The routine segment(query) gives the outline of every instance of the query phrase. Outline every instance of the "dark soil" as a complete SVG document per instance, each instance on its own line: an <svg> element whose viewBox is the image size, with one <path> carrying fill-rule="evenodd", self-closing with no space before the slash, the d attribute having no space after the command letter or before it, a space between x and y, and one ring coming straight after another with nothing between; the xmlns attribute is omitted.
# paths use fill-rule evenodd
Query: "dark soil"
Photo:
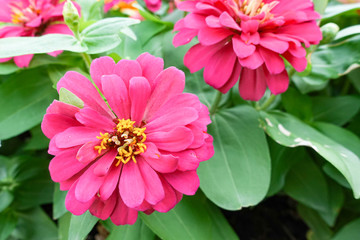
<svg viewBox="0 0 360 240"><path fill-rule="evenodd" d="M296 202L286 196L275 196L267 199L258 205L254 207L241 209L240 211L230 211L222 210L225 216L241 240L306 240L306 232L309 230L307 226L298 215L296 209Z"/></svg>

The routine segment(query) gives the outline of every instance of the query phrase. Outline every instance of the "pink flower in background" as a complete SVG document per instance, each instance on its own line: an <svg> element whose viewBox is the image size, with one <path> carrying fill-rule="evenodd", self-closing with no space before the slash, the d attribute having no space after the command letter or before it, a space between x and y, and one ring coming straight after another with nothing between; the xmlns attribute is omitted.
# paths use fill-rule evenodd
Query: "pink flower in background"
<svg viewBox="0 0 360 240"><path fill-rule="evenodd" d="M60 4L58 0L0 0L1 7L0 10L0 22L11 23L13 24L11 25L0 28L0 38L13 37L29 37L55 33L72 35L71 30L66 25L63 20L62 13L64 3ZM15 64L19 67L27 67L33 57L33 54L13 57ZM52 56L56 56L63 51L55 51L57 52L47 53ZM0 62L5 62L10 60L13 58L2 58ZM77 8L80 9L76 3Z"/></svg>
<svg viewBox="0 0 360 240"><path fill-rule="evenodd" d="M190 12L187 16L176 23L174 30L179 31L172 40L175 46L187 44L197 35L199 43L190 48L184 58L184 63L192 73L198 71L204 67L204 80L208 84L224 93L230 90L240 78L239 85L239 93L245 100L259 100L264 94L267 86L273 94L283 93L288 87L289 81L283 58L287 60L297 71L303 71L307 66L306 52L303 46L308 47L312 44L318 44L322 37L321 32L315 20L321 16L313 10L313 3L309 0L280 0L276 1L270 0L198 0L194 1L185 1L178 4L180 10Z"/></svg>
<svg viewBox="0 0 360 240"><path fill-rule="evenodd" d="M133 5L137 3L137 2L133 0L105 0L104 11L107 12L111 9L115 10L119 10L123 13L128 15L131 17L137 18L138 17L134 17L134 13L129 10L137 10L138 13L138 9ZM155 12L159 10L162 4L161 0L144 0L146 6L150 11Z"/></svg>
<svg viewBox="0 0 360 240"><path fill-rule="evenodd" d="M138 210L149 214L155 211L166 212L173 208L182 198L182 194L194 195L199 186L199 179L196 172L199 162L207 160L213 155L212 137L206 133L210 120L208 110L194 94L182 93L185 82L184 73L174 67L163 70L163 60L145 52L135 60L121 60L116 65L110 57L102 57L92 61L90 74L94 82L107 101L105 102L93 84L84 76L76 72L67 72L57 85L58 92L63 88L71 92L83 101L85 107L81 108L55 100L48 108L42 123L42 129L45 135L50 138L49 153L56 156L50 162L49 170L53 181L60 183L61 190L68 190L65 204L68 210L76 215L83 214L86 210L101 219L111 218L114 224L132 224L137 220Z"/></svg>

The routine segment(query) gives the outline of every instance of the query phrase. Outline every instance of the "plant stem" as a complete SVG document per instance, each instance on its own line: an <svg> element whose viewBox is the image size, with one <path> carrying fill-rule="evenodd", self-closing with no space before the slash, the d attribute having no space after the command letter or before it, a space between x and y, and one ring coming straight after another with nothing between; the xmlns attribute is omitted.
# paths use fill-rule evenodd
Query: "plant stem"
<svg viewBox="0 0 360 240"><path fill-rule="evenodd" d="M81 55L86 65L88 71L90 71L90 67L92 60L91 56L88 54L84 52L85 53L81 53Z"/></svg>
<svg viewBox="0 0 360 240"><path fill-rule="evenodd" d="M265 103L258 107L257 106L257 110L262 111L260 110L265 110L272 104L276 97L276 95L271 94L270 96Z"/></svg>
<svg viewBox="0 0 360 240"><path fill-rule="evenodd" d="M210 108L209 113L210 111L210 116L212 116L216 111L221 100L223 94L219 91L217 91L217 93L213 102L213 103Z"/></svg>

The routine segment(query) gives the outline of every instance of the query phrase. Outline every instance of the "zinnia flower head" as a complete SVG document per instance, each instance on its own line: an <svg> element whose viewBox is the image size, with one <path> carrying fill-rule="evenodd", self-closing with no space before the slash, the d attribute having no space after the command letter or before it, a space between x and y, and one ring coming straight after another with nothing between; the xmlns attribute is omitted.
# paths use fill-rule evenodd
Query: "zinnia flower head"
<svg viewBox="0 0 360 240"><path fill-rule="evenodd" d="M123 13L135 18L134 15L138 16L132 11L137 10L138 13L138 9L133 5L137 3L137 2L133 0L105 0L104 11L107 12L111 9L118 10L119 10ZM144 0L146 6L150 11L155 12L159 10L162 4L161 0ZM136 18L140 19L142 18L137 17ZM137 14L141 16L139 13Z"/></svg>
<svg viewBox="0 0 360 240"><path fill-rule="evenodd" d="M83 101L83 109L55 100L48 108L42 123L42 129L45 135L50 138L49 153L56 156L51 160L49 167L51 178L56 182L60 182L60 190L68 190L65 204L68 210L76 215L83 214L86 210L101 219L111 218L114 224L132 224L137 220L138 210L149 214L155 211L166 212L173 208L182 198L182 194L194 195L199 186L199 179L196 172L199 162L209 159L213 154L212 137L206 133L210 120L208 110L199 100L196 95L183 93L185 78L183 72L173 67L163 70L163 60L145 52L135 60L121 60L116 65L110 57L102 57L92 61L90 74L97 88L84 76L76 72L67 72L57 85L58 92L62 87L74 94ZM103 94L102 98L97 89Z"/></svg>
<svg viewBox="0 0 360 240"><path fill-rule="evenodd" d="M64 3L60 3L56 0L0 0L1 7L0 10L0 22L13 23L11 25L0 28L0 38L13 37L26 37L37 36L56 33L63 34L68 34L72 35L72 33L63 20L62 12ZM18 56L13 58L16 65L19 67L27 67L33 57L33 53L28 55ZM55 57L63 51L56 51L48 54ZM11 60L12 58L2 58L0 62L5 62ZM75 4L79 11L80 13L80 9L79 5Z"/></svg>
<svg viewBox="0 0 360 240"><path fill-rule="evenodd" d="M307 66L306 52L303 46L308 47L312 44L318 44L322 37L321 32L315 20L321 16L313 10L313 3L309 0L197 0L193 1L186 1L179 3L178 9L190 12L187 16L176 23L174 30L179 31L172 40L175 46L187 44L197 35L199 43L190 48L184 58L184 62L191 72L196 72L204 67L204 81L225 94L239 80L239 93L245 100L258 100L263 96L267 86L274 95L286 91L289 81L284 62L284 58L298 71L303 71Z"/></svg>

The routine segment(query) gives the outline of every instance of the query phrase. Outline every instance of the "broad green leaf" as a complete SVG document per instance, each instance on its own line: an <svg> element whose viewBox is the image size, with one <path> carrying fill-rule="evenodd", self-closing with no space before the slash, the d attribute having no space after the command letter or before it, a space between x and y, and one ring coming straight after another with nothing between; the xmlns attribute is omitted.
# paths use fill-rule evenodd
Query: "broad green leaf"
<svg viewBox="0 0 360 240"><path fill-rule="evenodd" d="M242 208L255 205L261 201L265 196L269 187L270 181L270 156L265 136L258 123L259 115L256 110L248 106L239 106L234 108L221 110L212 116L212 124L208 127L208 131L214 138L214 145L215 153L213 157L199 166L198 172L201 183L200 187L211 201L222 208L230 210L238 210Z"/></svg>
<svg viewBox="0 0 360 240"><path fill-rule="evenodd" d="M312 111L312 105L311 98L308 96L300 93L294 88L289 87L286 92L281 95L282 104L287 112L305 121L311 121L313 116Z"/></svg>
<svg viewBox="0 0 360 240"><path fill-rule="evenodd" d="M24 145L24 150L39 150L48 148L49 142L49 140L43 133L40 125L38 125L30 130L31 138L27 141L25 147Z"/></svg>
<svg viewBox="0 0 360 240"><path fill-rule="evenodd" d="M332 98L326 97L315 97L312 99L313 105L313 113L315 121L322 121L332 123L338 125L343 125L356 115L360 108L360 96L340 96Z"/></svg>
<svg viewBox="0 0 360 240"><path fill-rule="evenodd" d="M15 228L17 223L17 217L13 212L9 211L0 211L0 240L6 240Z"/></svg>
<svg viewBox="0 0 360 240"><path fill-rule="evenodd" d="M103 1L93 0L77 0L76 2L80 5L81 9L81 16L84 20L88 21L89 20L99 20L101 19L101 15L103 12Z"/></svg>
<svg viewBox="0 0 360 240"><path fill-rule="evenodd" d="M134 225L113 226L109 236L105 239L110 240L116 240L120 239L133 240L154 240L155 238L155 234L145 225L141 219L138 219L135 223Z"/></svg>
<svg viewBox="0 0 360 240"><path fill-rule="evenodd" d="M271 179L270 186L268 191L267 196L273 195L280 191L285 185L285 179L288 172L293 165L298 162L308 157L308 156L303 148L295 148L295 149L284 147L272 141L269 142L269 147L271 155Z"/></svg>
<svg viewBox="0 0 360 240"><path fill-rule="evenodd" d="M57 219L64 215L67 211L66 207L65 206L65 199L67 192L68 191L61 191L60 189L60 185L57 183L56 183L54 188L53 201L53 218L56 219Z"/></svg>
<svg viewBox="0 0 360 240"><path fill-rule="evenodd" d="M360 180L359 176L360 168L360 161L359 157L349 150L326 136L310 126L302 122L296 118L288 114L281 112L274 112L269 113L261 112L261 116L263 120L261 124L270 137L280 144L290 147L305 146L311 147L319 154L339 170L345 177L350 184L353 190L355 198L360 198Z"/></svg>
<svg viewBox="0 0 360 240"><path fill-rule="evenodd" d="M336 36L334 40L340 40L340 39L348 37L353 35L360 34L360 25L353 25L351 26L350 26L339 31Z"/></svg>
<svg viewBox="0 0 360 240"><path fill-rule="evenodd" d="M19 67L16 66L15 63L11 62L6 62L4 63L0 63L0 75L5 75L13 73L19 70Z"/></svg>
<svg viewBox="0 0 360 240"><path fill-rule="evenodd" d="M74 94L68 90L64 88L61 88L59 91L59 100L62 102L75 106L79 108L83 108L84 106L84 102L78 97Z"/></svg>
<svg viewBox="0 0 360 240"><path fill-rule="evenodd" d="M1 212L11 204L14 198L13 194L8 190L3 190L0 188L0 212ZM0 187L1 187L1 181L0 183Z"/></svg>
<svg viewBox="0 0 360 240"><path fill-rule="evenodd" d="M4 58L22 55L28 54L47 53L60 50L65 50L75 52L83 52L87 51L87 47L83 46L80 42L70 35L58 34L49 34L38 37L12 37L4 38L0 39L0 58Z"/></svg>
<svg viewBox="0 0 360 240"><path fill-rule="evenodd" d="M318 211L326 212L329 207L328 204L329 201L328 186L325 178L321 171L316 164L314 164L312 160L308 158L304 158L296 163L291 169L287 175L284 190L288 195L305 205L310 207Z"/></svg>
<svg viewBox="0 0 360 240"><path fill-rule="evenodd" d="M333 240L352 240L359 239L360 235L360 218L357 219L349 223L339 230L336 234L332 239Z"/></svg>
<svg viewBox="0 0 360 240"><path fill-rule="evenodd" d="M57 239L57 229L55 224L43 210L39 207L31 209L17 213L19 219L17 227L16 225L16 230L14 235L15 239L37 240L41 239L42 240L53 240Z"/></svg>
<svg viewBox="0 0 360 240"><path fill-rule="evenodd" d="M355 3L351 4L335 4L327 7L322 17L323 20L329 18L351 11L358 9L360 9L360 3Z"/></svg>
<svg viewBox="0 0 360 240"><path fill-rule="evenodd" d="M59 221L59 229L58 234L59 236L59 240L67 240L69 239L68 234L70 226L70 223L72 215L70 212L65 213L63 216L59 218L58 223Z"/></svg>
<svg viewBox="0 0 360 240"><path fill-rule="evenodd" d="M167 213L163 213L155 212L150 215L148 215L141 213L140 215L142 219L150 229L162 239L173 240L183 239L194 240L198 240L225 239L229 240L238 238L219 210L213 205L200 192L194 197L184 196L180 203L175 206L176 207Z"/></svg>
<svg viewBox="0 0 360 240"><path fill-rule="evenodd" d="M325 10L328 3L328 0L315 0L313 1L315 10L316 11L321 14L323 14Z"/></svg>
<svg viewBox="0 0 360 240"><path fill-rule="evenodd" d="M328 83L329 79L336 79L346 74L354 69L354 68L359 67L360 61L360 35L356 35L345 40L341 42L332 44L324 45L320 46L315 52L311 54L311 62L312 66L311 73L306 76L301 76L298 74L294 74L293 77L294 82L299 89L303 93L307 93L313 91L317 91L323 89Z"/></svg>
<svg viewBox="0 0 360 240"><path fill-rule="evenodd" d="M95 225L99 219L87 212L79 216L73 215L72 214L70 223L69 232L69 236L68 240L81 240L85 238Z"/></svg>
<svg viewBox="0 0 360 240"><path fill-rule="evenodd" d="M329 163L326 163L323 167L324 172L336 182L342 186L347 188L351 189L351 187L348 182L345 178L334 166Z"/></svg>
<svg viewBox="0 0 360 240"><path fill-rule="evenodd" d="M119 45L121 41L120 34L122 29L140 22L139 20L135 19L127 18L116 17L112 18L107 18L100 20L86 28L81 32L82 42L85 43L88 48L87 53L91 54L100 53L111 50ZM126 31L122 33L126 35Z"/></svg>
<svg viewBox="0 0 360 240"><path fill-rule="evenodd" d="M301 217L303 219L313 232L313 236L309 239L314 240L330 240L333 233L329 227L319 215L316 211L301 204L298 205L298 210L299 214Z"/></svg>
<svg viewBox="0 0 360 240"><path fill-rule="evenodd" d="M56 96L56 91L51 86L46 73L43 72L43 69L33 69L35 70L23 71L13 76L0 86L0 104L1 108L0 123L0 139L8 139L34 127L40 123L45 113L46 109Z"/></svg>

